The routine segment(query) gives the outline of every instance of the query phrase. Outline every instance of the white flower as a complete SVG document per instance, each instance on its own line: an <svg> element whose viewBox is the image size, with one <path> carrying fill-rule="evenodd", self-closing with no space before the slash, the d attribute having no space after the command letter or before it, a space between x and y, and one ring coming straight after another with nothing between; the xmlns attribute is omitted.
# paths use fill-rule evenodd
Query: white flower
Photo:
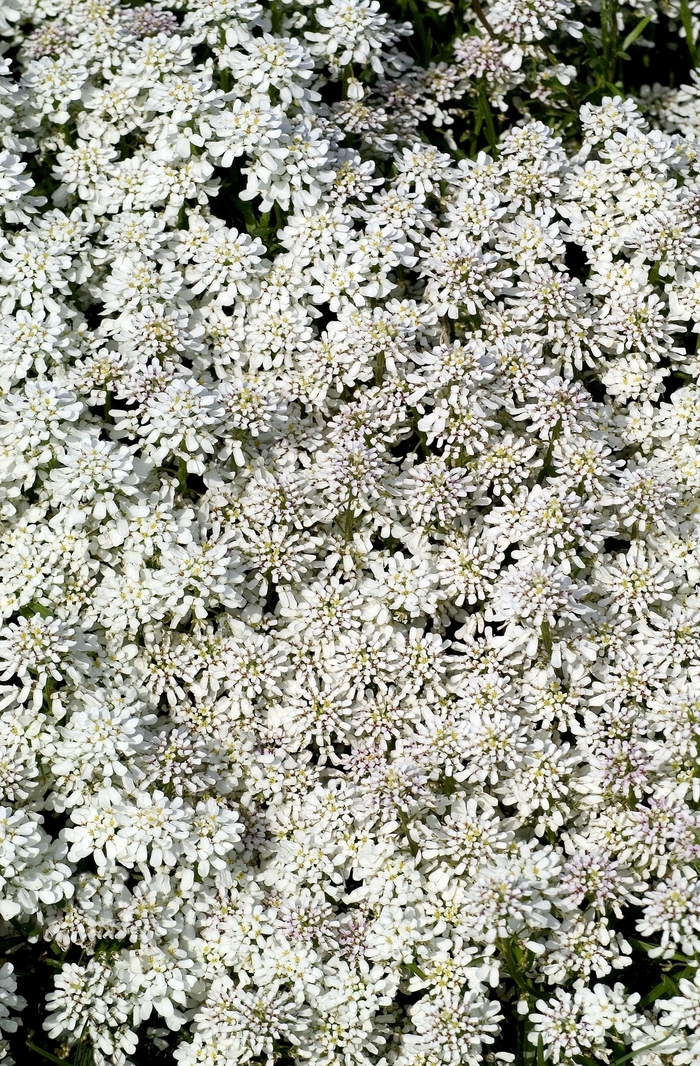
<svg viewBox="0 0 700 1066"><path fill-rule="evenodd" d="M295 103L303 106L305 110L311 110L311 105L320 99L320 95L305 85L313 76L313 61L306 49L295 39L276 37L266 33L259 37L249 37L241 42L244 50L223 50L220 59L221 65L232 70L239 88L250 91L251 95L269 93L271 88L278 90L282 104L286 108Z"/></svg>
<svg viewBox="0 0 700 1066"><path fill-rule="evenodd" d="M299 1035L306 1027L294 1005L294 997L280 989L278 981L271 983L264 989L237 987L229 977L220 977L213 982L208 996L194 1018L195 1038L193 1045L183 1044L176 1054L176 1062L186 1065L202 1061L197 1054L198 1047L218 1046L225 1056L223 1060L244 1062L263 1054L267 1063L273 1063L273 1043L285 1040L295 1045L299 1044Z"/></svg>
<svg viewBox="0 0 700 1066"><path fill-rule="evenodd" d="M660 932L661 936L659 948L654 951L662 956L679 948L684 954L691 955L697 951L698 935L700 928L700 893L696 882L685 877L679 871L674 871L669 880L660 883L657 888L646 893L644 899L644 913L638 924L638 929L641 935L648 937Z"/></svg>
<svg viewBox="0 0 700 1066"><path fill-rule="evenodd" d="M320 32L307 31L305 36L311 43L311 50L316 54L322 54L331 59L338 70L349 63L365 64L368 60L375 72L382 73L383 68L380 56L386 46L394 43L400 32L405 32L405 27L398 27L389 21L381 11L377 0L331 0L329 7L319 7L316 11L316 20L321 28Z"/></svg>
<svg viewBox="0 0 700 1066"><path fill-rule="evenodd" d="M24 998L16 994L17 983L14 974L14 966L10 963L4 963L0 969L0 1028L5 1032L15 1032L21 1023L18 1019L12 1018L10 1014L12 1010L23 1010L27 1004Z"/></svg>
<svg viewBox="0 0 700 1066"><path fill-rule="evenodd" d="M492 607L494 617L508 621L515 620L537 627L544 621L554 627L586 614L589 608L579 602L589 591L589 586L579 586L565 573L551 565L533 564L507 570L496 584L496 595Z"/></svg>
<svg viewBox="0 0 700 1066"><path fill-rule="evenodd" d="M249 297L256 295L251 280L263 270L261 255L264 251L264 245L258 240L253 240L246 234L240 234L234 229L219 228L198 234L191 254L184 241L184 251L190 262L185 275L194 295L204 292L215 293L217 301L223 304L232 304L238 295Z"/></svg>
<svg viewBox="0 0 700 1066"><path fill-rule="evenodd" d="M483 1048L493 1042L493 1034L497 1032L500 1013L499 1004L486 1002L477 992L470 990L464 993L443 991L439 996L427 996L420 999L411 1009L411 1020L415 1028L415 1035L409 1033L404 1037L405 1057L400 1054L397 1061L401 1063L415 1061L412 1056L421 1051L430 1055L434 1062L452 1064L465 1063L469 1066L477 1066L482 1060Z"/></svg>

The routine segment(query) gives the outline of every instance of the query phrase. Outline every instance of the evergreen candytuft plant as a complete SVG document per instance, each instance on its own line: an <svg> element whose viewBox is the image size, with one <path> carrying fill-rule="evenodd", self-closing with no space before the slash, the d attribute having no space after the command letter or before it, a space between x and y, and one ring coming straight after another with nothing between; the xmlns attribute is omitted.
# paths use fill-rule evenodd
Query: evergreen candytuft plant
<svg viewBox="0 0 700 1066"><path fill-rule="evenodd" d="M84 1066L624 1066L693 1066L700 1061L700 84L700 0L493 0L156 0L1 0L0 26L0 1063Z"/></svg>

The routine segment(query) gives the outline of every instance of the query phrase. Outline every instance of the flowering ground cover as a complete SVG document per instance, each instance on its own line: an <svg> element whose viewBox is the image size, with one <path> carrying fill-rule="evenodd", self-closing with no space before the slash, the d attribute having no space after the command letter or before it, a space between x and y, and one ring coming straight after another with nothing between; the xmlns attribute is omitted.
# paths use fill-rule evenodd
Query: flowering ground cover
<svg viewBox="0 0 700 1066"><path fill-rule="evenodd" d="M598 0L290 0L3 0L0 4L0 998L0 1063L88 1066L545 1066L692 1066L700 1062L700 188L700 1Z"/></svg>

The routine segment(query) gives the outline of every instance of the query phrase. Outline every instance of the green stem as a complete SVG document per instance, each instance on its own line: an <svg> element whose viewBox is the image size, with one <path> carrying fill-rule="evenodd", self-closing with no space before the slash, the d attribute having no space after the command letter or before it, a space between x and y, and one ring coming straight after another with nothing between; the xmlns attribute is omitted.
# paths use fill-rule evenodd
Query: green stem
<svg viewBox="0 0 700 1066"><path fill-rule="evenodd" d="M552 467L552 459L554 446L561 433L562 427L562 422L560 418L554 427L549 440L547 450L544 457L542 468L537 480L537 484L542 484L551 471Z"/></svg>
<svg viewBox="0 0 700 1066"><path fill-rule="evenodd" d="M500 40L499 35L495 33L489 22L481 5L480 0L471 0L472 7L478 19L485 29L490 38L494 40Z"/></svg>
<svg viewBox="0 0 700 1066"><path fill-rule="evenodd" d="M603 67L605 82L614 84L617 59L618 26L617 21L617 0L602 0L600 12L601 22L601 30L603 45Z"/></svg>

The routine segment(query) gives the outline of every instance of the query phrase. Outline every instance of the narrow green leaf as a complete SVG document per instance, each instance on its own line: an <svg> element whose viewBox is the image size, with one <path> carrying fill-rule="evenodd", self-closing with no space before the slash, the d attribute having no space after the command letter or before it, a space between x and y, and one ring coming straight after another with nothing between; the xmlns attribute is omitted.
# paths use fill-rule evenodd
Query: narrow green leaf
<svg viewBox="0 0 700 1066"><path fill-rule="evenodd" d="M647 952L658 949L660 945L649 942L640 941L632 938L628 938L629 944L635 949ZM672 956L664 958L666 962L671 961L684 964L686 966L693 967L694 960L685 955L675 952ZM696 971L693 968L693 973Z"/></svg>
<svg viewBox="0 0 700 1066"><path fill-rule="evenodd" d="M628 938L628 941L633 948L647 952L653 949L657 949L660 945L649 942L640 941L632 938Z"/></svg>
<svg viewBox="0 0 700 1066"><path fill-rule="evenodd" d="M26 1041L26 1047L43 1058L49 1061L60 1064L60 1066L70 1066L67 1061L59 1058L50 1052L34 1044L28 1039Z"/></svg>
<svg viewBox="0 0 700 1066"><path fill-rule="evenodd" d="M681 0L680 8L681 20L685 33L688 50L693 67L697 67L697 56L692 26L692 18L689 6L688 0Z"/></svg>
<svg viewBox="0 0 700 1066"><path fill-rule="evenodd" d="M621 1066L635 1057L656 1047L665 1042L670 1038L665 1036L659 1040L636 1049L624 1055L613 1060L610 1064L610 1066Z"/></svg>
<svg viewBox="0 0 700 1066"><path fill-rule="evenodd" d="M477 126L480 130L482 123L484 128L491 153L496 154L498 140L489 101L483 86L479 86L478 93L478 114L480 121Z"/></svg>
<svg viewBox="0 0 700 1066"><path fill-rule="evenodd" d="M645 996L638 1005L643 1009L650 1005L663 995L667 995L674 996L678 994L679 990L675 982L669 975L665 975L662 981Z"/></svg>
<svg viewBox="0 0 700 1066"><path fill-rule="evenodd" d="M584 28L582 31L582 37L590 60L594 62L598 57L598 53L592 35Z"/></svg>
<svg viewBox="0 0 700 1066"><path fill-rule="evenodd" d="M646 16L640 20L640 21L637 25L625 38L622 44L621 51L625 54L628 49L637 39L648 25L651 20L651 16Z"/></svg>
<svg viewBox="0 0 700 1066"><path fill-rule="evenodd" d="M74 1066L94 1066L94 1059L92 1047L89 1043L81 1043L77 1049L74 1061Z"/></svg>

